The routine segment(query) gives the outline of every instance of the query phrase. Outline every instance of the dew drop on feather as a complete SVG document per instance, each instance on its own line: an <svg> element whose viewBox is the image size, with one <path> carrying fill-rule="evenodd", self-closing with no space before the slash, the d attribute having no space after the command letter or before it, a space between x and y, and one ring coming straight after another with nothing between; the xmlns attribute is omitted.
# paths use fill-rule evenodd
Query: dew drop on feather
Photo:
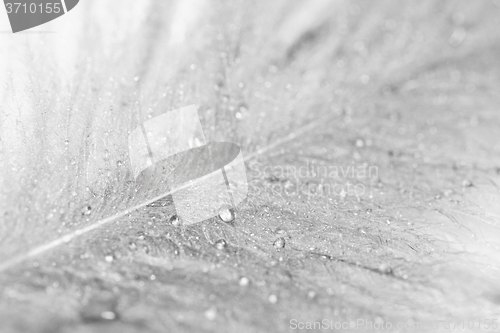
<svg viewBox="0 0 500 333"><path fill-rule="evenodd" d="M207 309L204 314L207 319L211 321L215 320L217 316L217 312L216 308L212 308L214 307Z"/></svg>
<svg viewBox="0 0 500 333"><path fill-rule="evenodd" d="M88 206L85 206L82 210L82 215L90 215L91 213L92 208L89 204Z"/></svg>
<svg viewBox="0 0 500 333"><path fill-rule="evenodd" d="M215 247L219 250L223 250L227 247L227 243L224 239L220 239L216 241L214 245L215 245Z"/></svg>
<svg viewBox="0 0 500 333"><path fill-rule="evenodd" d="M274 248L279 249L281 249L285 247L285 239L282 237L280 237L276 239L273 244Z"/></svg>
<svg viewBox="0 0 500 333"><path fill-rule="evenodd" d="M284 235L286 234L286 230L283 228L281 227L279 227L275 229L275 233L278 235Z"/></svg>
<svg viewBox="0 0 500 333"><path fill-rule="evenodd" d="M241 277L239 281L239 285L243 287L248 286L250 282L249 278L248 278L244 276L242 277Z"/></svg>
<svg viewBox="0 0 500 333"><path fill-rule="evenodd" d="M463 179L462 186L465 187L472 187L473 185L471 181L467 179L465 179L464 181Z"/></svg>
<svg viewBox="0 0 500 333"><path fill-rule="evenodd" d="M382 273L387 274L391 274L392 272L392 268L388 265L384 263L382 264L378 267L378 270Z"/></svg>
<svg viewBox="0 0 500 333"><path fill-rule="evenodd" d="M268 301L273 304L276 304L278 301L278 297L274 294L270 294L268 297Z"/></svg>
<svg viewBox="0 0 500 333"><path fill-rule="evenodd" d="M176 227L181 225L182 223L180 217L178 215L174 215L169 219L169 223L174 226Z"/></svg>
<svg viewBox="0 0 500 333"><path fill-rule="evenodd" d="M235 216L234 210L231 206L227 205L224 205L219 208L219 212L218 213L221 220L227 223L231 222L234 220Z"/></svg>
<svg viewBox="0 0 500 333"><path fill-rule="evenodd" d="M111 311L105 311L101 313L101 318L105 320L115 320L116 318L117 317L115 312Z"/></svg>

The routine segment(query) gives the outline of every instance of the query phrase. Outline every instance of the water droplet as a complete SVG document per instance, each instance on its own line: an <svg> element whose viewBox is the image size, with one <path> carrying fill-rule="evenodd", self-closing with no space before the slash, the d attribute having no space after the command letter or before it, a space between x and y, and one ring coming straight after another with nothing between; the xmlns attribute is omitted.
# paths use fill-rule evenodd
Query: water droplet
<svg viewBox="0 0 500 333"><path fill-rule="evenodd" d="M106 255L105 258L106 261L110 263L114 260L113 256L111 255Z"/></svg>
<svg viewBox="0 0 500 333"><path fill-rule="evenodd" d="M378 267L378 269L379 271L385 274L391 274L392 272L392 268L388 265L384 263L382 264Z"/></svg>
<svg viewBox="0 0 500 333"><path fill-rule="evenodd" d="M277 229L276 227L275 234L283 236L287 234L287 233L286 229L282 228L283 227L278 227Z"/></svg>
<svg viewBox="0 0 500 333"><path fill-rule="evenodd" d="M471 181L466 179L464 181L463 179L462 186L465 187L472 187L473 185Z"/></svg>
<svg viewBox="0 0 500 333"><path fill-rule="evenodd" d="M88 206L85 206L82 210L82 215L90 215L91 213L92 208L89 204Z"/></svg>
<svg viewBox="0 0 500 333"><path fill-rule="evenodd" d="M112 311L105 311L101 313L101 318L105 320L115 320L116 318L116 313Z"/></svg>
<svg viewBox="0 0 500 333"><path fill-rule="evenodd" d="M268 301L273 304L276 304L278 301L278 297L274 294L270 294L268 297Z"/></svg>
<svg viewBox="0 0 500 333"><path fill-rule="evenodd" d="M247 112L248 108L247 104L245 103L240 103L239 106L239 112L243 113Z"/></svg>
<svg viewBox="0 0 500 333"><path fill-rule="evenodd" d="M235 216L234 210L231 206L227 205L222 205L224 206L221 206L218 213L221 220L227 223L231 222L234 220Z"/></svg>
<svg viewBox="0 0 500 333"><path fill-rule="evenodd" d="M223 250L227 247L227 243L224 239L220 239L218 240L214 243L215 247L219 250Z"/></svg>
<svg viewBox="0 0 500 333"><path fill-rule="evenodd" d="M316 292L312 291L309 291L308 294L309 299L310 298L314 298L316 296Z"/></svg>
<svg viewBox="0 0 500 333"><path fill-rule="evenodd" d="M285 247L285 239L282 237L277 238L274 242L273 245L275 249L281 249Z"/></svg>
<svg viewBox="0 0 500 333"><path fill-rule="evenodd" d="M182 223L181 219L179 219L181 218L177 216L179 215L174 215L169 219L169 223L176 227L180 226Z"/></svg>
<svg viewBox="0 0 500 333"><path fill-rule="evenodd" d="M211 321L215 320L217 316L217 312L216 308L212 308L214 307L207 309L204 314L207 319Z"/></svg>
<svg viewBox="0 0 500 333"><path fill-rule="evenodd" d="M249 285L250 281L247 277L243 276L244 277L241 277L239 281L239 285L243 287Z"/></svg>
<svg viewBox="0 0 500 333"><path fill-rule="evenodd" d="M83 321L88 322L97 322L105 320L114 320L119 318L118 314L115 309L116 305L116 300L112 299L106 299L92 298L81 310L80 315Z"/></svg>
<svg viewBox="0 0 500 333"><path fill-rule="evenodd" d="M153 227L148 230L148 235L152 237L158 237L160 236L160 232L157 228Z"/></svg>
<svg viewBox="0 0 500 333"><path fill-rule="evenodd" d="M364 141L361 139L357 139L356 142L356 146L360 148L364 146Z"/></svg>

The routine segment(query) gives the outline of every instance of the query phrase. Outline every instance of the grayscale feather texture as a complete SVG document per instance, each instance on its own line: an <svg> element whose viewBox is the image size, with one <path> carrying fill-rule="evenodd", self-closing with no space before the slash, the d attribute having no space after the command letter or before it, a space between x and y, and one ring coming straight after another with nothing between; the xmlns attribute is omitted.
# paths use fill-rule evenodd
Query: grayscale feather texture
<svg viewBox="0 0 500 333"><path fill-rule="evenodd" d="M8 331L93 332L101 312L112 311L122 320L105 323L105 331L210 331L221 327L228 331L288 331L290 320L381 318L385 321L498 318L499 199L498 92L499 83L499 2L433 1L219 1L193 0L185 1L80 1L78 15L57 34L0 37L0 264L98 222L146 200L135 193L128 158L127 134L146 119L186 105L198 104L206 136L212 141L237 141L246 155L251 192L239 209L234 227L212 220L179 229L167 223L174 210L168 200L142 208L12 266L0 273L0 319ZM271 191L276 184L323 184L325 175L311 175L297 179L292 175L268 173L283 167L364 165L378 166L378 177L360 180L369 192L360 197L288 195ZM212 245L219 239L226 239L228 248L221 252ZM285 249L277 250L272 244L279 237L285 238ZM273 144L295 132L296 137L279 145ZM241 277L249 278L250 285L241 287ZM316 128L306 126L324 118Z"/></svg>

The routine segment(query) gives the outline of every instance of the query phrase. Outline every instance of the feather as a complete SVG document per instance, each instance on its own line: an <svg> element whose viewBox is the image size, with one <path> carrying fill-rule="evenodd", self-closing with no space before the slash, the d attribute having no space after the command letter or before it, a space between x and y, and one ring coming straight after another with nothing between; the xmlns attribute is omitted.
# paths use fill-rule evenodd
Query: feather
<svg viewBox="0 0 500 333"><path fill-rule="evenodd" d="M0 237L0 319L11 331L22 324L26 331L52 331L82 324L90 332L94 321L108 321L110 329L187 330L196 331L227 327L234 331L289 331L293 324L327 319L328 326L346 322L368 323L429 322L495 317L500 293L497 284L499 263L498 176L496 96L498 65L498 4L491 2L437 1L374 2L322 1L121 1L98 2L83 1L69 13L26 34L0 34ZM235 142L243 148L250 190L247 199L238 206L233 225L213 218L187 227L170 224L175 210L169 196L180 190L158 186L155 198L137 190L128 155L128 137L133 129L163 113L196 103L207 141Z"/></svg>

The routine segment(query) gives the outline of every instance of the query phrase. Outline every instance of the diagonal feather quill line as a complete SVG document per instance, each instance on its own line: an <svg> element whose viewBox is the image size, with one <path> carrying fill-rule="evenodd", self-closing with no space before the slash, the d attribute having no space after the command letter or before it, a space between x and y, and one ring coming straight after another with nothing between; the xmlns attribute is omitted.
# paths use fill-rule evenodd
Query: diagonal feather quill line
<svg viewBox="0 0 500 333"><path fill-rule="evenodd" d="M43 254L58 247L68 243L77 238L87 233L102 227L152 203L162 199L170 195L204 180L208 178L210 174L201 177L186 183L165 193L155 197L103 219L101 219L88 226L81 228L49 242L38 246L25 253L19 255L0 263L0 272L4 271L20 263ZM293 131L288 135L266 146L255 151L244 157L245 162L265 154L274 149L298 138L325 123L334 117L330 114L319 118Z"/></svg>

